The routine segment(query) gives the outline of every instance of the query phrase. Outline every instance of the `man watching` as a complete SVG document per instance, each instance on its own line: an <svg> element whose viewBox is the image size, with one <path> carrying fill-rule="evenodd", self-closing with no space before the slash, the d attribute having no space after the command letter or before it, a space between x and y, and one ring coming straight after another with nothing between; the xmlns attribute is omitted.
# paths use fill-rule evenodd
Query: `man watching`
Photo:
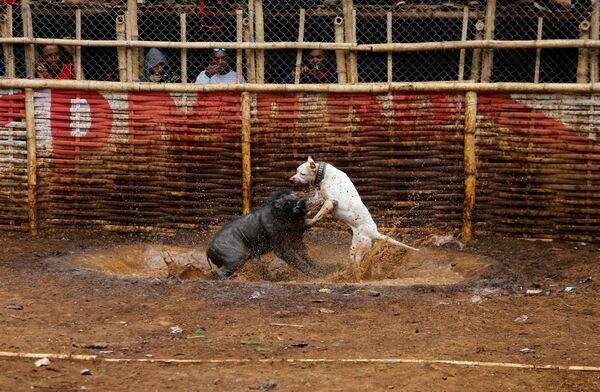
<svg viewBox="0 0 600 392"><path fill-rule="evenodd" d="M51 79L68 79L72 80L76 79L74 62L64 62L60 47L57 45L46 45L42 47L41 54L41 61L36 64L35 69L36 78ZM70 46L68 47L64 47L67 52L71 55L72 59L74 58L75 47Z"/></svg>
<svg viewBox="0 0 600 392"><path fill-rule="evenodd" d="M307 57L307 63L300 68L300 77L299 82L303 84L308 83L308 84L329 83L337 83L337 72L333 66L329 63L329 59L327 53L320 49L315 49L310 51ZM294 73L293 73L283 78L282 82L288 84L294 83Z"/></svg>
<svg viewBox="0 0 600 392"><path fill-rule="evenodd" d="M237 83L237 74L231 67L231 60L225 48L214 48L211 53L210 62L206 69L199 74L196 80L196 84L233 84ZM246 81L242 76L242 82L245 83Z"/></svg>

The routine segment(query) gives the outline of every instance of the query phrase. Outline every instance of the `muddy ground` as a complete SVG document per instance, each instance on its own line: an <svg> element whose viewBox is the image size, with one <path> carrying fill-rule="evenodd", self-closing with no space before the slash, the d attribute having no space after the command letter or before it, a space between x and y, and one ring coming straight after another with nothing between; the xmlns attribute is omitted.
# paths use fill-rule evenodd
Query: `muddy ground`
<svg viewBox="0 0 600 392"><path fill-rule="evenodd" d="M356 283L346 263L350 237L344 233L311 232L306 236L310 252L324 267L323 276L308 279L271 256L249 263L231 281L214 281L202 254L208 236L188 232L169 237L154 235L135 236L80 231L42 234L33 238L23 234L3 234L0 243L0 391L249 391L253 390L296 391L600 391L600 250L598 244L563 242L539 242L493 237L477 238L462 248L458 242L436 243L436 238L402 238L423 248L419 255L379 244L371 251L372 273ZM182 273L182 265L191 263L199 268L189 275ZM177 263L170 275L164 263L165 257ZM50 364L38 367L33 362L47 356Z"/></svg>

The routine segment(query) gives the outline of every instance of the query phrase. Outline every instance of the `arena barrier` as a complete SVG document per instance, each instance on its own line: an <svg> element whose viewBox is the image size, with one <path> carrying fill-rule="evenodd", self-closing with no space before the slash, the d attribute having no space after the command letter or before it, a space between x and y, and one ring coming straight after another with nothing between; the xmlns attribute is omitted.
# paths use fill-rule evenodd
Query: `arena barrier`
<svg viewBox="0 0 600 392"><path fill-rule="evenodd" d="M15 231L83 227L122 231L150 231L210 228L261 203L275 189L289 186L287 180L307 155L332 163L349 174L379 225L385 230L462 232L463 236L491 233L533 238L597 241L600 236L600 146L597 135L598 114L593 93L429 92L425 91L351 92L346 93L202 91L189 93L160 91L106 91L26 88L0 90L0 229Z"/></svg>

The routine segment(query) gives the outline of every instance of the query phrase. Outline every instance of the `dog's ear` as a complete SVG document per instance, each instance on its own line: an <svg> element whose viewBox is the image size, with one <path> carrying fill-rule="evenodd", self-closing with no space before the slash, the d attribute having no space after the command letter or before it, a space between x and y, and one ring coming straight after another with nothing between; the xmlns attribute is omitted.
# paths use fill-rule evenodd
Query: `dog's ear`
<svg viewBox="0 0 600 392"><path fill-rule="evenodd" d="M316 163L311 156L309 156L307 161L312 169L316 168Z"/></svg>

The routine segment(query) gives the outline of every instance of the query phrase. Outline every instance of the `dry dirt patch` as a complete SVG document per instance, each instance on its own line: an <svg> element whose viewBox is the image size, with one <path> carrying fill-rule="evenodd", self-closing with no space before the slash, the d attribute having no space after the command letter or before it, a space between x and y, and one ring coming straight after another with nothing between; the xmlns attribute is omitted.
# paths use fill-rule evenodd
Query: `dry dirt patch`
<svg viewBox="0 0 600 392"><path fill-rule="evenodd" d="M383 390L422 391L599 391L599 372L586 371L525 369L441 364L440 360L536 365L600 366L600 341L598 337L600 265L598 245L554 241L546 243L494 237L477 238L462 249L455 243L438 246L419 244L424 250L415 255L392 247L375 247L371 255L372 273L363 283L346 281L349 237L309 236L309 250L314 258L328 267L326 274L312 281L271 256L248 263L232 281L169 279L162 256L165 251L181 264L201 262L207 236L182 232L172 239L79 232L35 236L17 235L0 237L0 351L92 355L96 360L52 359L49 367L35 367L31 358L0 357L0 391L138 391L251 391L275 383L274 391L379 391ZM385 358L417 359L416 363L359 362L363 359ZM356 294L365 286L381 295L373 297ZM149 362L153 359L178 359L178 363ZM93 348L96 342L106 343L106 349ZM91 375L80 375L81 368L90 368ZM113 359L147 362L108 362ZM526 290L539 290L540 294L528 295ZM328 361L305 362L301 359Z"/></svg>

